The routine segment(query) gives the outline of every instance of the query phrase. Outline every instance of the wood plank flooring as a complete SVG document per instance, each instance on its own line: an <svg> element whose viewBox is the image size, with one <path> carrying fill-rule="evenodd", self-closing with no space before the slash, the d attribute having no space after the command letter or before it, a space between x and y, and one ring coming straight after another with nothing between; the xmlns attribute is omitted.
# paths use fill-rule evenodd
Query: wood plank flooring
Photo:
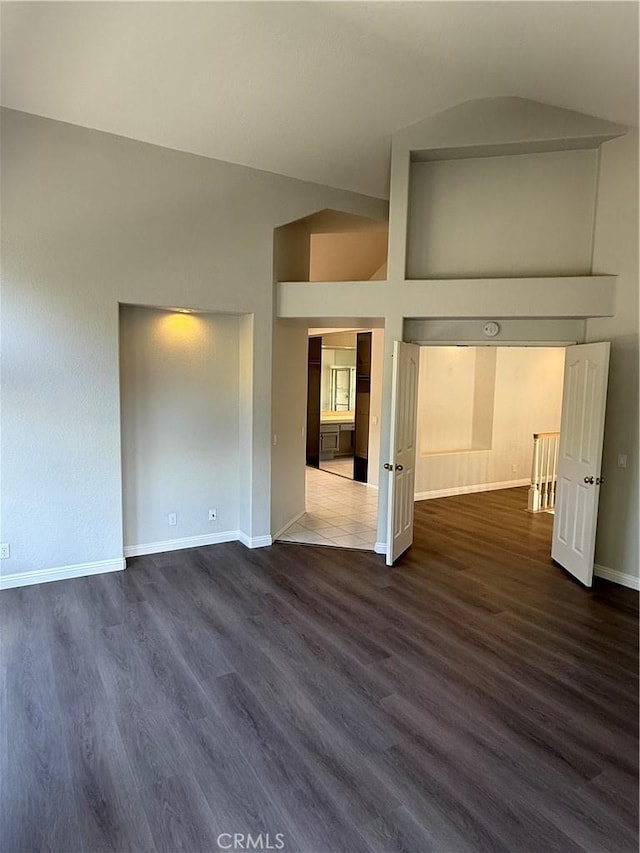
<svg viewBox="0 0 640 853"><path fill-rule="evenodd" d="M549 561L550 516L527 514L525 489L428 501L416 505L416 543L391 572L371 553L281 543L253 552L236 543L134 559L126 572L5 591L0 598L3 667L0 848L4 853L94 851L219 851L233 842L225 833L262 834L262 848L283 838L286 852L323 853L502 851L507 853L638 850L638 594L600 580L588 592Z"/></svg>

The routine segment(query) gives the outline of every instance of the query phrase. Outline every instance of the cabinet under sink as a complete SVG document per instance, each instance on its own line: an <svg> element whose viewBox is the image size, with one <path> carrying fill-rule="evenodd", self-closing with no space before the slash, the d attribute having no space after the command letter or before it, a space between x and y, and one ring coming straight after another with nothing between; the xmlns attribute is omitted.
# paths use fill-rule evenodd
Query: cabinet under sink
<svg viewBox="0 0 640 853"><path fill-rule="evenodd" d="M320 427L320 456L321 460L329 460L339 456L348 456L353 455L355 422L354 420L336 422L335 420L325 421L321 420Z"/></svg>

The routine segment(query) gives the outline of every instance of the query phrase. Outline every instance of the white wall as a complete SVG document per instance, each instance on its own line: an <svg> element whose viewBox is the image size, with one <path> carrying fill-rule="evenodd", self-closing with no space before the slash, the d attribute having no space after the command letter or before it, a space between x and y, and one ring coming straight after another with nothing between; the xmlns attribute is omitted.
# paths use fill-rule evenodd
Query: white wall
<svg viewBox="0 0 640 853"><path fill-rule="evenodd" d="M418 406L419 417L418 452L422 454L467 449L472 447L476 347L423 347L420 352L420 372Z"/></svg>
<svg viewBox="0 0 640 853"><path fill-rule="evenodd" d="M120 362L124 541L125 547L238 531L239 521L239 319L233 316L183 314L122 305L120 316ZM169 527L167 514L176 512L178 524ZM217 508L217 521L208 521L208 508Z"/></svg>
<svg viewBox="0 0 640 853"><path fill-rule="evenodd" d="M2 113L2 496L2 541L11 544L11 559L2 561L0 570L7 575L123 558L123 541L118 354L118 302L151 306L180 306L214 312L247 315L240 322L241 339L247 336L249 357L240 364L240 529L259 542L270 535L271 387L273 316L273 228L328 207L384 219L385 202L4 109Z"/></svg>
<svg viewBox="0 0 640 853"><path fill-rule="evenodd" d="M597 163L597 150L583 150L448 160L411 164L407 254L407 278L486 277L506 275L587 275L590 269Z"/></svg>
<svg viewBox="0 0 640 853"><path fill-rule="evenodd" d="M595 274L605 269L619 275L616 287L616 312L614 317L587 321L587 341L610 340L611 344L610 368L602 469L607 481L601 489L596 545L596 562L614 571L638 577L639 571L638 539L639 535L638 396L639 386L638 363L638 303L639 281L638 256L638 133L637 128L624 137L602 145L593 260L593 270ZM617 468L618 453L627 454L627 469Z"/></svg>
<svg viewBox="0 0 640 853"><path fill-rule="evenodd" d="M449 430L456 443L465 439L471 442L476 369L474 348L436 347L422 347L421 353L418 407L418 455L416 469L416 494L421 497L436 496L427 494L482 485L523 481L530 476L533 432L559 431L561 410L564 361L564 349L540 347L521 348L497 347L490 352L495 355L495 385L492 403L493 413L490 449L455 452L423 452L429 446L429 431L435 436L435 446L443 444ZM454 399L459 403L464 435L460 435L449 406L431 407L430 401L439 399L445 401L449 386L457 389ZM465 374L465 381L455 381L455 374Z"/></svg>

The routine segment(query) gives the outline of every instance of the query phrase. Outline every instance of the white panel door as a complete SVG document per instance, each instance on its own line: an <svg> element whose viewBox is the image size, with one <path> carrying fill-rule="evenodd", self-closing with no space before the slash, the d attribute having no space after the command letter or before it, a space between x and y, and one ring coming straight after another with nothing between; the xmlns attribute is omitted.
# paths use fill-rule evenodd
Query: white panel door
<svg viewBox="0 0 640 853"><path fill-rule="evenodd" d="M388 462L384 466L389 476L388 514L387 521L387 547L386 564L391 566L399 556L411 546L413 540L414 492L416 453L416 426L419 359L420 346L395 341L393 356L390 453Z"/></svg>
<svg viewBox="0 0 640 853"><path fill-rule="evenodd" d="M552 558L587 586L592 586L596 527L601 477L601 466L610 343L602 342L568 347L566 349L556 503L552 544Z"/></svg>

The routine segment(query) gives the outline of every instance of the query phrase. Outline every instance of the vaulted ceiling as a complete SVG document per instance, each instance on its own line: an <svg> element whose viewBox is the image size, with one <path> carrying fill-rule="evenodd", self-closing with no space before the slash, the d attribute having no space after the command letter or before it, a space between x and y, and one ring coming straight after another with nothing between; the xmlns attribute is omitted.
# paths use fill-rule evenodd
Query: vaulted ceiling
<svg viewBox="0 0 640 853"><path fill-rule="evenodd" d="M634 2L549 2L194 2L2 2L2 105L20 110L165 146L381 197L387 194L391 132L473 97L516 95L634 125L638 122L638 4Z"/></svg>

